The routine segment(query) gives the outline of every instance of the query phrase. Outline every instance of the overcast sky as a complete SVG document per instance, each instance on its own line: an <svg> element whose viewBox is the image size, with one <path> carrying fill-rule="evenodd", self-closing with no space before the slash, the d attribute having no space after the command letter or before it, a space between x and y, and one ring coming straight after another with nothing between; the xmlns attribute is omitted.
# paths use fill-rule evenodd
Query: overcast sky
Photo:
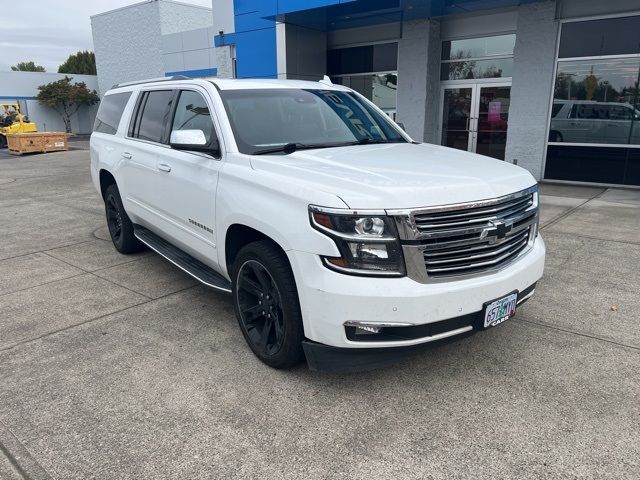
<svg viewBox="0 0 640 480"><path fill-rule="evenodd" d="M0 0L3 5L0 28L0 71L10 70L10 66L22 61L33 61L37 64L44 66L47 71L56 72L59 65L64 62L69 55L80 50L93 50L90 20L90 16L124 6L142 2L138 0L24 0L20 1ZM211 0L181 0L182 2L203 6L211 7Z"/></svg>

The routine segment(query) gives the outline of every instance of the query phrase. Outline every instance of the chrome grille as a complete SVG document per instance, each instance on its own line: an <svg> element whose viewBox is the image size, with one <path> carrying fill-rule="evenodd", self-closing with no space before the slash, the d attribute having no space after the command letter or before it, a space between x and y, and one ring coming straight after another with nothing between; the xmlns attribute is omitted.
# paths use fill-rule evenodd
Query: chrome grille
<svg viewBox="0 0 640 480"><path fill-rule="evenodd" d="M412 241L403 247L409 275L420 281L426 281L446 277L480 274L500 268L510 263L529 248L536 234L538 218L538 199L537 186L532 188L503 197L470 203L429 208L408 212L406 216L396 218L402 238Z"/></svg>

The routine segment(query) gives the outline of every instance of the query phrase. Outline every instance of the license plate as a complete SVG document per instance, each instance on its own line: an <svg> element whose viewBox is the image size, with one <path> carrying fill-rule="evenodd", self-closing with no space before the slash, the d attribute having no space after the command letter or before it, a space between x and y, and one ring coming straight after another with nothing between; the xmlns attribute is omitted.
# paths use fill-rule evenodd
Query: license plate
<svg viewBox="0 0 640 480"><path fill-rule="evenodd" d="M502 323L515 315L517 304L518 293L514 292L502 298L486 304L484 312L484 329L493 327Z"/></svg>

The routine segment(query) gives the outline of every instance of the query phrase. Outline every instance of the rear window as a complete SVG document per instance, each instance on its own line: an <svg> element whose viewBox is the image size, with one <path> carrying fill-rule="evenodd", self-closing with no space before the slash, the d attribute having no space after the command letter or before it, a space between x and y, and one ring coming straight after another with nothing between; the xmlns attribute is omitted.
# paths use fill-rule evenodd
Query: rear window
<svg viewBox="0 0 640 480"><path fill-rule="evenodd" d="M152 90L144 93L138 108L138 114L130 133L132 137L148 141L159 143L166 143L164 137L174 95L174 90Z"/></svg>
<svg viewBox="0 0 640 480"><path fill-rule="evenodd" d="M125 107L131 95L131 92L125 92L108 95L105 95L100 104L94 125L94 131L113 135L117 132L118 126Z"/></svg>

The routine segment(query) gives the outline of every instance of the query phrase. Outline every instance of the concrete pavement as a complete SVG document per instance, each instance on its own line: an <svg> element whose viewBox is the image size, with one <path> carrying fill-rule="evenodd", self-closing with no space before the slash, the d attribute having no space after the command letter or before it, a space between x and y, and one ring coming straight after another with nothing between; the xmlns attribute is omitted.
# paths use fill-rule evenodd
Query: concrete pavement
<svg viewBox="0 0 640 480"><path fill-rule="evenodd" d="M89 182L88 151L74 150L67 153L7 158L0 156L0 478L104 479L247 478L354 479L551 478L640 479L640 299L640 191L542 185L542 230L549 252L546 273L535 296L511 321L487 332L429 350L394 367L358 375L332 375L309 372L304 365L286 373L265 368L249 351L238 329L229 297L203 287L149 251L135 256L119 256L107 239L101 200Z"/></svg>

